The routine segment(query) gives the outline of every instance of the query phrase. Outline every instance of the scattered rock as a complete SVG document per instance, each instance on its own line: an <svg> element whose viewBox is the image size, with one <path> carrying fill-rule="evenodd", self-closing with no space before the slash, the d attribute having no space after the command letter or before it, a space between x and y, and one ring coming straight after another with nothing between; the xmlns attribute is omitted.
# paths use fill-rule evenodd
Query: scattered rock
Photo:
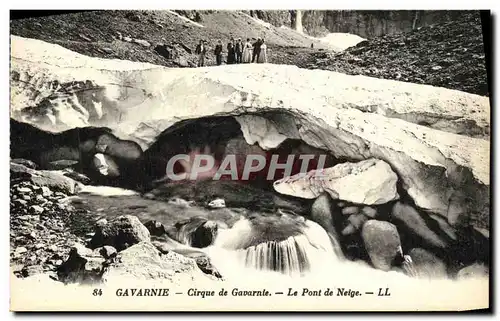
<svg viewBox="0 0 500 321"><path fill-rule="evenodd" d="M103 246L108 245L115 247L117 251L122 251L128 247L140 242L150 240L150 234L147 228L140 222L138 218L134 216L127 215L125 216L120 216L114 219L107 224L103 224L104 222L100 221L96 228L96 233L92 238L89 245L93 249Z"/></svg>
<svg viewBox="0 0 500 321"><path fill-rule="evenodd" d="M224 199L219 198L214 200L213 200L207 205L211 208L222 208L226 207L226 205Z"/></svg>
<svg viewBox="0 0 500 321"><path fill-rule="evenodd" d="M368 219L365 215L357 213L358 214L353 214L348 217L347 221L347 225L342 231L342 235L347 236L345 235L350 235L358 231L362 228L363 225Z"/></svg>
<svg viewBox="0 0 500 321"><path fill-rule="evenodd" d="M394 261L400 254L401 244L399 235L396 226L388 222L375 220L369 220L363 225L361 235L370 258L375 268L385 271L390 271Z"/></svg>
<svg viewBox="0 0 500 321"><path fill-rule="evenodd" d="M359 213L359 207L355 206L348 206L350 207L346 207L342 208L342 214L347 215L355 214Z"/></svg>
<svg viewBox="0 0 500 321"><path fill-rule="evenodd" d="M45 197L50 197L53 193L47 186L43 186L41 187L42 191L42 196Z"/></svg>
<svg viewBox="0 0 500 321"><path fill-rule="evenodd" d="M368 217L371 218L375 218L377 215L377 210L375 208L367 206L366 206L361 209L361 213L362 213Z"/></svg>
<svg viewBox="0 0 500 321"><path fill-rule="evenodd" d="M41 206L37 205L34 205L30 207L30 209L31 213L36 214L38 215L43 213L44 211L44 210Z"/></svg>

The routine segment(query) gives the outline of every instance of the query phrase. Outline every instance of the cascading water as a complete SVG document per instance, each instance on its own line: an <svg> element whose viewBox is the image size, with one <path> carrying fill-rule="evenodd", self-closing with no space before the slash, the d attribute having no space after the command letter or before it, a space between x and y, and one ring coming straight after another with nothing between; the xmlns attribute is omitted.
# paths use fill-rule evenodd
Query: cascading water
<svg viewBox="0 0 500 321"><path fill-rule="evenodd" d="M234 273L238 270L269 272L273 271L290 276L299 276L318 271L322 267L333 264L339 260L328 234L316 223L306 220L302 222L299 233L280 239L263 241L253 245L245 246L259 241L259 229L248 219L243 217L229 229L220 230L213 246L205 249L207 253L223 273ZM279 229L278 223L274 228Z"/></svg>

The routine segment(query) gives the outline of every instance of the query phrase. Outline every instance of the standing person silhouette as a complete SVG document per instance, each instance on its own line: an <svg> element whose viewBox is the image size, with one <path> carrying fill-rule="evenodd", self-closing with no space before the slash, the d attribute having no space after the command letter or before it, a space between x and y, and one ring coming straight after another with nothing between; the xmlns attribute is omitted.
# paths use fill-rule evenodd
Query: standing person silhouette
<svg viewBox="0 0 500 321"><path fill-rule="evenodd" d="M243 53L242 62L245 63L250 63L252 59L253 48L249 38L248 37L244 45L243 46Z"/></svg>
<svg viewBox="0 0 500 321"><path fill-rule="evenodd" d="M205 44L203 40L200 40L200 41L196 48L195 53L196 54L198 54L198 67L202 67L204 66L204 62L206 51L206 49Z"/></svg>
<svg viewBox="0 0 500 321"><path fill-rule="evenodd" d="M216 57L216 63L218 66L221 65L222 61L222 51L223 49L221 40L218 40L218 42L215 48L214 53Z"/></svg>
<svg viewBox="0 0 500 321"><path fill-rule="evenodd" d="M243 49L243 44L241 38L239 38L236 43L235 47L236 63L242 63Z"/></svg>
<svg viewBox="0 0 500 321"><path fill-rule="evenodd" d="M234 64L236 59L234 58L236 57L235 54L234 40L232 37L231 40L227 45L227 52L228 50L227 59L227 64Z"/></svg>
<svg viewBox="0 0 500 321"><path fill-rule="evenodd" d="M257 57L257 63L267 63L268 60L267 55L267 46L266 46L264 38L261 39L260 52Z"/></svg>
<svg viewBox="0 0 500 321"><path fill-rule="evenodd" d="M258 57L260 53L261 39L262 38L257 38L257 41L253 44L253 48L252 63L257 61L255 60L257 59L258 61Z"/></svg>

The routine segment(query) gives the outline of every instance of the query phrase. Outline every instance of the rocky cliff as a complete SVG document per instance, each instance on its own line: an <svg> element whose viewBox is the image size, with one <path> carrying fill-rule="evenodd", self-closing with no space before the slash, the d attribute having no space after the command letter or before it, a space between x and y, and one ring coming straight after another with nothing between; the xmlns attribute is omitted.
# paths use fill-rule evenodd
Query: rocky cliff
<svg viewBox="0 0 500 321"><path fill-rule="evenodd" d="M364 38L371 38L381 36L407 32L425 26L453 21L461 17L465 13L462 11L456 11L412 10L401 11L393 10L389 11L375 10L302 10L301 23L303 27L303 31L312 36L322 36L328 33L350 33L358 35ZM274 11L252 10L248 12L253 16L277 26L288 26L293 28L296 24L296 15L297 10L280 10Z"/></svg>

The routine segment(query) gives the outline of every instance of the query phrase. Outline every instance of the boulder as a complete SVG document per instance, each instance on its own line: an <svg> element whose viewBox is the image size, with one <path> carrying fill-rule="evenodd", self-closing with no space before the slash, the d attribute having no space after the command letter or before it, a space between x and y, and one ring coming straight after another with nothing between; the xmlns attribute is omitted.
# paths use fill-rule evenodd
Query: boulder
<svg viewBox="0 0 500 321"><path fill-rule="evenodd" d="M218 115L237 118L246 141L269 141L265 134L271 130L259 126L251 119L262 118L269 120L266 126L281 128L282 119L287 119L287 129L281 132L289 139L301 140L311 146L325 150L337 158L352 162L373 159L384 160L398 176L401 185L419 208L447 217L451 205L455 212L464 213L473 227L489 229L490 187L490 145L489 140L460 135L444 130L457 120L471 122L480 127L490 126L490 107L488 98L443 88L360 76L353 76L322 70L307 70L292 66L267 64L227 66L221 66L207 72L205 68L195 68L187 70L171 69L144 63L103 59L84 56L50 43L11 35L11 118L29 122L46 130L61 131L59 124L72 128L79 126L105 126L142 144L150 145L156 137L138 130L147 124L159 133L177 121ZM60 91L54 84L70 83L75 81L87 82L117 95L100 95L90 99L96 89ZM425 115L433 115L434 120L443 124L440 130L425 125ZM110 117L103 119L89 117L97 107ZM465 197L450 197L459 190ZM79 67L82 72L75 76L74 69ZM78 101L88 101L93 103L81 105ZM401 117L402 114L420 117ZM238 118L250 115L254 117Z"/></svg>
<svg viewBox="0 0 500 321"><path fill-rule="evenodd" d="M202 278L203 274L198 268L195 261L171 251L163 255L153 244L146 242L140 242L118 253L116 260L109 265L102 277L104 282L114 282L114 280L133 279L134 281L147 280L171 281L180 284L182 279L186 278L191 280L197 276Z"/></svg>
<svg viewBox="0 0 500 321"><path fill-rule="evenodd" d="M373 205L383 204L399 198L396 188L398 177L387 163L381 160L371 159L354 163L342 163L330 168L309 172L306 176L301 173L296 175L275 181L273 185L275 190L280 193L297 197L308 198L315 198L323 191L328 192L332 198L360 204Z"/></svg>
<svg viewBox="0 0 500 321"><path fill-rule="evenodd" d="M439 248L446 248L448 244L447 240L440 236L432 230L418 211L410 205L399 202L396 202L393 207L392 212L392 220L399 228L407 230L410 233L419 237L429 245Z"/></svg>
<svg viewBox="0 0 500 321"><path fill-rule="evenodd" d="M121 251L137 243L150 240L150 234L147 228L141 223L137 217L129 215L119 216L108 223L106 222L100 222L96 227L96 231L89 244L92 249L107 245L113 246L117 251Z"/></svg>
<svg viewBox="0 0 500 321"><path fill-rule="evenodd" d="M148 230L151 236L161 236L167 234L167 230L165 226L160 222L153 220L147 221L144 225Z"/></svg>
<svg viewBox="0 0 500 321"><path fill-rule="evenodd" d="M388 222L375 220L368 220L362 227L361 235L367 252L374 267L384 271L390 271L393 263L396 258L403 254L400 253L401 245L400 237L396 226Z"/></svg>
<svg viewBox="0 0 500 321"><path fill-rule="evenodd" d="M420 248L412 248L407 254L411 257L412 263L412 267L415 273L415 276L419 278L428 278L432 279L439 278L447 278L447 267L445 263L439 258L432 253L424 249Z"/></svg>
<svg viewBox="0 0 500 321"><path fill-rule="evenodd" d="M342 232L343 235L347 235L360 230L364 224L368 219L365 215L361 214L354 214L349 216L347 220L348 224L344 229Z"/></svg>
<svg viewBox="0 0 500 321"><path fill-rule="evenodd" d="M479 263L475 263L473 264L468 266L461 269L457 274L457 279L482 278L486 278L489 277L489 268L485 264Z"/></svg>
<svg viewBox="0 0 500 321"><path fill-rule="evenodd" d="M199 248L203 248L208 246L213 243L218 232L218 226L217 222L208 220L204 218L200 217L193 217L188 219L178 222L174 225L174 233L173 237L184 244L194 247Z"/></svg>

